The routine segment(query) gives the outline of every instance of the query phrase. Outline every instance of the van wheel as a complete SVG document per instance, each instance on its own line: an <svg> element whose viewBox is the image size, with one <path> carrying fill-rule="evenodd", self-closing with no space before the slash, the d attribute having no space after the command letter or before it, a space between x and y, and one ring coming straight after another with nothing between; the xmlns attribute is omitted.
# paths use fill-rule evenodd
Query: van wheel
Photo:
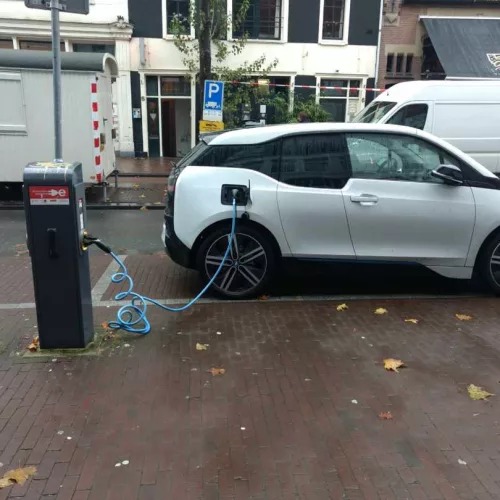
<svg viewBox="0 0 500 500"><path fill-rule="evenodd" d="M275 271L275 257L272 246L267 237L260 231L249 226L238 224L228 258L212 286L216 293L222 297L230 299L244 299L256 297L265 291ZM219 268L228 247L231 231L230 225L218 228L206 237L197 254L197 267L204 281L208 283L213 277Z"/></svg>
<svg viewBox="0 0 500 500"><path fill-rule="evenodd" d="M500 234L495 236L483 251L478 263L478 270L483 280L488 286L491 291L497 295L500 295Z"/></svg>

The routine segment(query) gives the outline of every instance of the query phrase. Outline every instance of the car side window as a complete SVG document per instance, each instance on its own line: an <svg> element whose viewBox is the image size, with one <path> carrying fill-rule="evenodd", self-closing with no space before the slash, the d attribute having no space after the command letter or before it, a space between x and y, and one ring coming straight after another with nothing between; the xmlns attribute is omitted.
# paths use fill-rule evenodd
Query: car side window
<svg viewBox="0 0 500 500"><path fill-rule="evenodd" d="M411 104L404 107L386 122L389 124L406 126L424 130L428 112L428 104Z"/></svg>
<svg viewBox="0 0 500 500"><path fill-rule="evenodd" d="M414 182L443 183L442 181L431 176L431 172L440 165L445 164L460 167L460 163L442 149L418 138L409 135L368 133L361 134L353 133L346 136L353 174L353 178L387 180Z"/></svg>
<svg viewBox="0 0 500 500"><path fill-rule="evenodd" d="M350 170L344 138L342 134L310 134L284 138L282 148L282 157L280 177L280 181L289 185L325 189L342 189L350 177Z"/></svg>
<svg viewBox="0 0 500 500"><path fill-rule="evenodd" d="M195 166L207 166L237 168L252 170L260 172L277 180L279 171L280 145L279 140L265 143L245 145L209 146L205 152L191 164Z"/></svg>

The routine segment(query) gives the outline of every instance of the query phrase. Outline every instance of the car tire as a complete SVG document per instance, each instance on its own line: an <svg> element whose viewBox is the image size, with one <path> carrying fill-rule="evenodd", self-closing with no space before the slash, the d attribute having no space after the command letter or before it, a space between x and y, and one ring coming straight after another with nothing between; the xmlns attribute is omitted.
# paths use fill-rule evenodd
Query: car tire
<svg viewBox="0 0 500 500"><path fill-rule="evenodd" d="M258 297L265 292L275 272L276 264L276 256L270 238L262 231L249 225L238 222L235 237L237 249L234 240L232 249L225 266L219 274L211 288L219 296L227 299L238 300ZM205 237L196 255L196 265L204 282L208 283L218 269L226 251L232 227L228 224L217 228Z"/></svg>
<svg viewBox="0 0 500 500"><path fill-rule="evenodd" d="M500 234L498 234L488 243L482 252L478 262L477 270L483 281L493 293L500 296Z"/></svg>

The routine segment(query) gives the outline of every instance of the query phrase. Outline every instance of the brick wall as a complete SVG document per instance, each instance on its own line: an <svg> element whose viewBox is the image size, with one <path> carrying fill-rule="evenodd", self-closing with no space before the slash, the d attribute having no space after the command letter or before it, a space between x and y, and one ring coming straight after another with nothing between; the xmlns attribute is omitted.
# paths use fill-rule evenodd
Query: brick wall
<svg viewBox="0 0 500 500"><path fill-rule="evenodd" d="M500 17L500 7L480 7L482 8L449 6L406 5L402 4L402 0L384 0L384 16L381 40L378 82L378 87L383 88L388 84L415 79L420 79L422 60L422 49L421 45L423 32L419 17L423 15L469 17L481 16L488 17ZM406 77L395 78L388 76L386 71L387 53L413 54L413 60L412 73Z"/></svg>

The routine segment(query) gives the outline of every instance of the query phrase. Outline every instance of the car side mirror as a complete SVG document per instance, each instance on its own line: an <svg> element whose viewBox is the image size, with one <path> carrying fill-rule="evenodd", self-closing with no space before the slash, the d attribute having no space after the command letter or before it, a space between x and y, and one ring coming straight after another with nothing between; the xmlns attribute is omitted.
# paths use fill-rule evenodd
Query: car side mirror
<svg viewBox="0 0 500 500"><path fill-rule="evenodd" d="M431 172L431 176L438 179L442 180L445 184L455 186L459 186L464 184L464 179L462 171L458 167L451 165L441 165Z"/></svg>

